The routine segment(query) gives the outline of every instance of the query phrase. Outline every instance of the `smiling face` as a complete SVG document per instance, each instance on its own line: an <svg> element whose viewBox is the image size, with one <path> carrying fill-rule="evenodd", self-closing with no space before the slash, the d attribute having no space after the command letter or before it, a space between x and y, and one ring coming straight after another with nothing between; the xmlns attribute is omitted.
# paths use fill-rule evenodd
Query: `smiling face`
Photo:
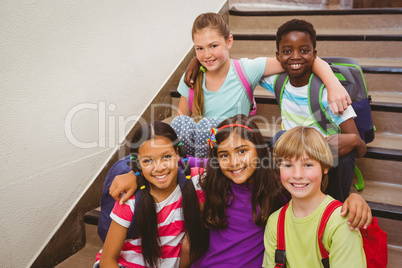
<svg viewBox="0 0 402 268"><path fill-rule="evenodd" d="M236 133L232 133L222 142L218 145L217 153L220 169L225 176L237 184L241 184L246 182L255 172L258 161L258 157L257 152L253 143L247 140L243 139Z"/></svg>
<svg viewBox="0 0 402 268"><path fill-rule="evenodd" d="M276 53L277 60L280 62L282 67L286 72L289 76L290 81L293 86L298 87L307 85L311 74L312 65L317 53L313 46L310 36L308 33L296 31L292 31L282 36L282 38L279 44L279 49Z"/></svg>
<svg viewBox="0 0 402 268"><path fill-rule="evenodd" d="M229 68L230 64L229 57L229 51L232 46L233 42L233 37L231 34L227 40L216 30L208 27L203 29L196 31L193 36L193 40L197 58L200 63L209 71L218 71L222 68L225 67Z"/></svg>
<svg viewBox="0 0 402 268"><path fill-rule="evenodd" d="M290 159L285 159L281 162L279 167L280 171L281 181L284 186L289 192L292 196L293 199L305 199L314 200L319 198L324 195L321 190L322 175L328 173L328 169L323 170L319 162L315 160L310 158L305 152L298 160L294 157Z"/></svg>
<svg viewBox="0 0 402 268"><path fill-rule="evenodd" d="M179 156L173 147L170 139L160 136L156 136L155 138L147 141L140 146L138 150L138 159L143 176L150 182L151 194L161 201L158 197L159 196L167 197L173 192L177 185L177 178L178 162Z"/></svg>

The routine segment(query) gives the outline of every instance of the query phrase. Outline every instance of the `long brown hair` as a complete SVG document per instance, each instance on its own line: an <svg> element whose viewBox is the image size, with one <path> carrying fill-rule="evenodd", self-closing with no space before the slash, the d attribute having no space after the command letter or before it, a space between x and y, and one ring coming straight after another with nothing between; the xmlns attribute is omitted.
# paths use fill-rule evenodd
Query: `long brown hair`
<svg viewBox="0 0 402 268"><path fill-rule="evenodd" d="M132 238L141 237L141 249L144 261L150 266L153 267L157 265L158 258L163 257L162 255L157 223L157 216L155 208L155 201L149 190L149 183L146 178L142 175L140 165L138 161L138 148L145 142L156 137L164 137L170 140L174 149L178 151L179 155L183 158L184 172L188 177L191 173L191 169L186 157L186 153L185 146L181 144L175 132L169 124L163 122L155 121L150 124L141 126L134 134L131 143L131 167L134 172L140 172L137 176L137 183L139 188L145 186L141 193L140 200L135 200L135 202L139 202L134 213L133 221L136 228L128 231L127 238ZM208 232L202 224L200 207L195 189L191 179L187 179L182 190L182 202L184 221L184 228L189 238L190 244L190 258L193 261L200 257L207 249L209 243L208 238Z"/></svg>
<svg viewBox="0 0 402 268"><path fill-rule="evenodd" d="M220 35L227 41L230 35L230 30L228 25L221 15L214 13L203 13L197 17L193 24L192 31L192 37L194 40L194 34L203 29L208 28L216 31ZM193 103L192 112L194 116L195 121L197 122L203 117L204 113L204 97L202 83L203 85L203 72L200 70L198 73L196 80L194 84L194 96Z"/></svg>
<svg viewBox="0 0 402 268"><path fill-rule="evenodd" d="M246 182L253 181L252 198L252 212L254 220L257 225L265 225L270 214L281 207L286 202L283 198L283 188L272 166L271 156L269 158L268 148L256 124L249 118L243 115L236 115L225 120L218 125L218 131L215 137L217 145L209 151L209 162L205 178L201 182L201 186L205 193L206 199L204 204L203 217L207 228L221 228L227 226L227 220L225 212L228 205L234 197L229 182L230 181L222 172L219 166L217 151L217 147L234 132L240 137L253 143L257 152L258 160L256 169L254 173ZM253 130L252 132L242 127L228 127L219 131L219 128L230 124L241 124Z"/></svg>

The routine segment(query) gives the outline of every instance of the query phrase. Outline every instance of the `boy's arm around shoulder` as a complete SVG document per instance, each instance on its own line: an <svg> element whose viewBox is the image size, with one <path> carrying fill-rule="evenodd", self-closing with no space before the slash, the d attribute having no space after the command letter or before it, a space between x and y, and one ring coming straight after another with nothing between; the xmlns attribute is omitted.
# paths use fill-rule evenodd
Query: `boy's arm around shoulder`
<svg viewBox="0 0 402 268"><path fill-rule="evenodd" d="M312 67L312 72L314 73L321 79L328 90L328 100L329 106L331 110L334 114L342 114L352 102L350 97L346 90L339 81L333 73L328 63L321 59L322 58L317 57L314 61Z"/></svg>
<svg viewBox="0 0 402 268"><path fill-rule="evenodd" d="M351 232L346 224L344 219L338 217L340 208L338 208L333 214L329 220L325 229L322 241L324 245L329 251L329 259L331 268L349 267L360 268L366 267L366 259L363 247L362 238L360 232Z"/></svg>

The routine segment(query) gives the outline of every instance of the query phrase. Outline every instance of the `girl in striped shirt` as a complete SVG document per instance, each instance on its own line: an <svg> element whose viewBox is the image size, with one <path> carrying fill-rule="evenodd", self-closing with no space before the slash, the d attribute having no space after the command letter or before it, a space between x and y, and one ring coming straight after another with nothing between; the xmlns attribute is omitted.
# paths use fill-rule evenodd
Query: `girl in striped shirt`
<svg viewBox="0 0 402 268"><path fill-rule="evenodd" d="M136 173L137 183L142 194L135 194L121 206L117 201L111 213L112 221L102 250L98 253L94 267L179 267L181 246L182 240L186 232L190 248L190 258L194 260L204 253L208 245L208 235L201 223L200 205L203 201L203 194L198 184L198 176L191 178L190 173L190 168L186 160L184 160L184 175L178 169L178 162L181 156L186 156L185 148L180 143L174 131L168 124L161 122L154 122L142 127L134 133L131 145L131 168ZM179 186L179 176L186 176L184 186Z"/></svg>

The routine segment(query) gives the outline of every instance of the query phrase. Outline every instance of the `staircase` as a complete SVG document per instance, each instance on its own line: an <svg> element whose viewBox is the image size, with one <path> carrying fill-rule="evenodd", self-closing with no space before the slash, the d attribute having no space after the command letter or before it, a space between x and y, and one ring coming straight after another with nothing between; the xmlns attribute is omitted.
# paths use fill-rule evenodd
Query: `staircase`
<svg viewBox="0 0 402 268"><path fill-rule="evenodd" d="M273 57L276 51L275 38L276 31L279 26L290 19L297 18L307 20L313 24L317 32L317 46L318 56L323 57L335 56L344 57L350 57L356 59L362 67L369 92L372 97L372 110L373 120L376 127L376 139L368 145L366 157L357 160L357 164L363 174L365 181L365 188L359 192L352 188L350 192L356 192L364 197L372 209L373 215L378 217L380 227L388 233L389 255L389 267L399 267L402 260L402 235L399 230L402 223L402 100L402 8L384 9L353 9L341 10L337 9L325 10L265 10L259 6L258 10L248 7L234 5L230 7L228 18L229 24L235 41L230 53L233 58L269 56ZM258 87L255 92L256 100L258 107L259 125L268 141L280 128L280 113L274 97L263 88ZM87 213L85 220L87 227L97 223L98 212L94 210ZM172 105L177 107L181 95L172 87L171 97ZM57 267L69 267L66 263L78 258L78 264L83 258L80 252ZM93 260L97 252L92 248ZM87 263L85 267L92 265L93 261ZM170 122L172 117L164 121ZM92 241L88 238L90 246Z"/></svg>
<svg viewBox="0 0 402 268"><path fill-rule="evenodd" d="M294 18L307 20L313 24L317 33L317 46L318 56L323 57L335 56L344 57L350 57L356 59L362 67L369 92L373 101L371 105L374 124L376 128L376 139L368 145L368 150L365 157L357 160L357 164L363 174L365 181L365 188L359 192L353 187L351 192L356 192L364 197L368 201L374 215L378 217L380 226L388 233L389 255L389 267L400 267L402 248L402 235L398 230L401 225L402 215L402 65L402 9L299 10L287 11L252 10L248 9L242 10L234 5L230 10L229 23L235 41L231 53L232 58L268 56L274 56L276 51L275 36L278 27L285 22ZM258 114L269 120L262 125L267 137L271 137L279 128L279 122L272 120L279 117L279 109L273 96L262 88L257 88L255 95L257 95Z"/></svg>

